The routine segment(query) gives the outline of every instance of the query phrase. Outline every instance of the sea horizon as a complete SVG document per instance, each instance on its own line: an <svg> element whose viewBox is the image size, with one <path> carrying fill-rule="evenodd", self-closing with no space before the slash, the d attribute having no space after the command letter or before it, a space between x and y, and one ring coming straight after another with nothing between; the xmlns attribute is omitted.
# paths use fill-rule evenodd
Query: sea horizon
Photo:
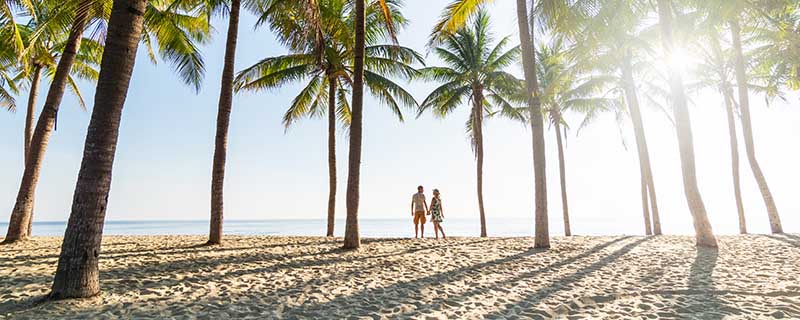
<svg viewBox="0 0 800 320"><path fill-rule="evenodd" d="M279 236L324 236L328 219L300 218L277 218L275 219L235 219L225 220L223 226L225 234L245 236L268 235ZM195 219L166 219L162 220L145 219L141 220L106 220L103 235L131 236L140 235L144 236L171 235L207 235L209 226L209 220ZM359 222L361 236L365 238L402 238L415 236L411 219L397 218L361 218ZM510 217L495 217L488 222L487 228L489 237L533 237L534 218ZM450 218L442 224L448 236L467 237L478 237L480 233L480 225L478 219L462 218ZM34 221L32 236L63 236L67 221L56 221ZM621 228L594 224L590 232L577 232L573 231L573 235L596 236L643 235L632 230L628 232L620 232ZM344 235L345 218L338 218L335 223L335 236L340 237ZM425 224L426 229L425 236L434 236L432 223ZM563 230L551 227L550 234L554 236L563 236ZM667 232L668 235L691 235L684 232ZM6 231L9 223L1 222L0 230Z"/></svg>
<svg viewBox="0 0 800 320"><path fill-rule="evenodd" d="M294 219L282 219L235 219L225 220L223 226L225 234L249 236L258 235L291 236L325 236L327 219L300 218ZM208 233L209 220L189 220L172 219L168 220L107 220L104 226L104 235L204 235ZM410 219L401 219L376 218L359 220L362 237L374 238L381 237L414 237L414 229ZM517 218L496 218L497 226L488 226L493 232L489 235L506 237L517 236L531 236L533 232L533 219ZM449 220L443 225L447 234L451 236L478 236L480 229L478 219L454 218ZM32 236L63 236L67 221L34 221ZM336 219L334 236L343 236L345 223L345 218ZM432 225L429 221L426 225L426 236L434 236ZM8 223L0 223L0 230L6 230Z"/></svg>

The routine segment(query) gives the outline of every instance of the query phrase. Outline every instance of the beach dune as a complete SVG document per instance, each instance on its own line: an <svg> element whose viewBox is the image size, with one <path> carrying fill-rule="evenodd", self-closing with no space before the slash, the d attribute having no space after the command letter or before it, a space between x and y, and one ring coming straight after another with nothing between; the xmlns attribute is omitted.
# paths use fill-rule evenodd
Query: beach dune
<svg viewBox="0 0 800 320"><path fill-rule="evenodd" d="M206 239L198 236L105 236L101 260L101 295L93 298L52 302L38 301L48 293L56 265L61 239L56 237L37 238L25 243L0 247L0 318L205 318L363 318L367 319L406 318L626 318L800 318L800 235L749 235L741 236L721 236L719 250L695 249L693 237L673 236L647 237L554 237L552 250L531 250L533 238L456 238L444 240L366 239L361 251L341 251L341 239L316 237L227 236L223 246L198 246Z"/></svg>

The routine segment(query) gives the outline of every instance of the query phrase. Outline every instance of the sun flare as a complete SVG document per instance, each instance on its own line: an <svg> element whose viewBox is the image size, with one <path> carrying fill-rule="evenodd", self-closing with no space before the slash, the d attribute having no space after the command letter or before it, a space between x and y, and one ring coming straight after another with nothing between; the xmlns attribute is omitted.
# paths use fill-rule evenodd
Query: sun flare
<svg viewBox="0 0 800 320"><path fill-rule="evenodd" d="M666 57L667 64L671 69L680 71L681 73L685 73L692 70L693 66L697 64L699 60L699 58L693 55L686 50L682 48L675 48L671 54Z"/></svg>

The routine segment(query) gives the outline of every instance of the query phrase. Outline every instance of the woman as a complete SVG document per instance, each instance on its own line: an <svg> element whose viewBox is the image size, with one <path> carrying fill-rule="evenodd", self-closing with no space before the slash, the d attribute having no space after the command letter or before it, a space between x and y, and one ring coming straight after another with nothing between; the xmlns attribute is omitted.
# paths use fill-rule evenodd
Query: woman
<svg viewBox="0 0 800 320"><path fill-rule="evenodd" d="M429 207L432 220L434 226L435 236L437 240L439 231L441 231L443 240L446 238L445 234L443 229L441 225L444 217L440 193L438 189L434 189L433 194L434 196Z"/></svg>

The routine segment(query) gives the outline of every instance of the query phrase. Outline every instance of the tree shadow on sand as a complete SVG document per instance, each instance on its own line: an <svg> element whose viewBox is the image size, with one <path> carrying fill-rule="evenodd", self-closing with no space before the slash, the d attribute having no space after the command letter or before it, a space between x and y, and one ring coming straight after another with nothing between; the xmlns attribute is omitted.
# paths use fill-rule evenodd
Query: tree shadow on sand
<svg viewBox="0 0 800 320"><path fill-rule="evenodd" d="M450 247L467 247L486 242L506 241L502 239L476 239L467 241L454 241L450 243L440 244L417 242L410 242L411 247L400 250L382 251L375 255L369 256L360 255L356 252L342 249L338 246L321 246L315 251L297 254L277 253L266 251L247 253L235 253L231 255L203 257L190 257L180 260L148 262L101 270L100 276L104 294L117 295L124 295L141 291L160 290L179 285L182 281L171 276L179 273L194 272L185 278L194 284L218 283L248 275L266 274L311 269L332 264L342 264L374 260L383 261L365 268L356 268L344 265L341 269L345 272L335 273L325 278L317 278L291 286L241 294L248 297L261 297L287 294L321 282L352 277L354 273L369 272L369 268L379 269L391 267L390 262L386 258L435 250L446 250ZM30 311L35 308L48 306L41 303L31 303L19 299L8 303L9 308L0 309L0 314ZM107 305L85 306L69 309L70 314L98 313L117 309L121 306ZM222 274L209 270L220 266L241 266L248 263L261 261L271 263L253 268L234 268L230 271ZM24 281L48 282L52 280L52 275L26 275ZM185 307L186 302L175 302L177 308ZM376 244L378 250L382 248L377 244L387 241L367 241ZM208 270L208 272L198 272L198 270ZM143 275L138 277L132 273ZM44 297L36 297L37 301Z"/></svg>
<svg viewBox="0 0 800 320"><path fill-rule="evenodd" d="M618 249L592 263L587 266L581 266L574 272L566 276L555 279L548 285L541 287L519 299L508 303L488 314L482 315L483 318L491 319L509 317L515 317L512 313L518 311L512 309L519 309L519 311L526 309L530 312L545 317L553 317L553 312L544 312L541 310L530 310L549 297L561 292L572 289L577 282L610 265L644 242L653 238L651 237L645 237L626 244ZM521 275L519 280L533 279L541 272L533 272ZM562 303L563 309L569 309L576 306L569 306ZM570 310L556 310L555 313L566 313Z"/></svg>
<svg viewBox="0 0 800 320"><path fill-rule="evenodd" d="M41 296L37 296L27 297L23 299L19 300L9 300L0 302L0 316L9 316L9 320L14 313L24 311L30 309L35 308L47 302L48 297L45 295Z"/></svg>
<svg viewBox="0 0 800 320"><path fill-rule="evenodd" d="M445 299L437 299L427 304L420 301L420 290L436 287L444 283L452 283L464 280L479 274L491 274L496 269L504 270L513 269L518 262L538 253L547 252L542 249L531 249L512 255L443 272L439 272L413 280L397 282L387 286L369 288L350 295L339 296L327 302L306 304L286 311L286 317L301 316L311 314L338 314L341 305L353 305L355 301L371 302L366 305L356 305L352 307L362 309L355 314L365 314L391 308L403 304L412 304L416 306L409 314L404 313L396 316L403 318L417 315L418 311L430 307L443 305ZM516 279L473 287L466 293L457 297L446 297L450 303L459 303L472 295L476 295L507 286L526 277L533 277L537 273L557 269L568 265L597 253L610 246L627 238L620 237L587 249L580 254L552 263L534 271L525 272Z"/></svg>
<svg viewBox="0 0 800 320"><path fill-rule="evenodd" d="M787 244L796 248L800 248L800 236L789 234L782 234L780 235L764 235L767 237L774 240Z"/></svg>
<svg viewBox="0 0 800 320"><path fill-rule="evenodd" d="M687 307L691 313L685 315L700 315L703 319L720 320L732 313L739 313L735 308L729 308L725 307L725 302L719 297L720 293L715 290L713 275L714 269L717 263L719 253L717 248L712 248L698 247L696 253L695 259L690 269L688 288L691 302Z"/></svg>
<svg viewBox="0 0 800 320"><path fill-rule="evenodd" d="M322 241L306 241L286 243L280 243L258 246L231 246L230 244L216 245L209 245L204 243L196 244L183 244L175 246L167 246L156 248L147 248L142 243L140 247L122 249L118 249L106 250L106 248L122 245L113 243L102 245L101 254L106 259L112 258L114 259L140 256L157 255L214 252L237 251L292 246L302 246L323 245L338 242L335 240L326 240ZM27 254L23 255L15 255L15 260L0 264L0 266L28 266L44 260L55 259L59 257L59 254ZM53 249L52 247L38 248L40 249ZM127 242L126 245L131 244L137 245L132 242ZM23 250L30 252L37 251L36 250Z"/></svg>
<svg viewBox="0 0 800 320"><path fill-rule="evenodd" d="M800 241L800 235L796 234L792 234L786 233L782 235L784 236L791 239L798 241Z"/></svg>

